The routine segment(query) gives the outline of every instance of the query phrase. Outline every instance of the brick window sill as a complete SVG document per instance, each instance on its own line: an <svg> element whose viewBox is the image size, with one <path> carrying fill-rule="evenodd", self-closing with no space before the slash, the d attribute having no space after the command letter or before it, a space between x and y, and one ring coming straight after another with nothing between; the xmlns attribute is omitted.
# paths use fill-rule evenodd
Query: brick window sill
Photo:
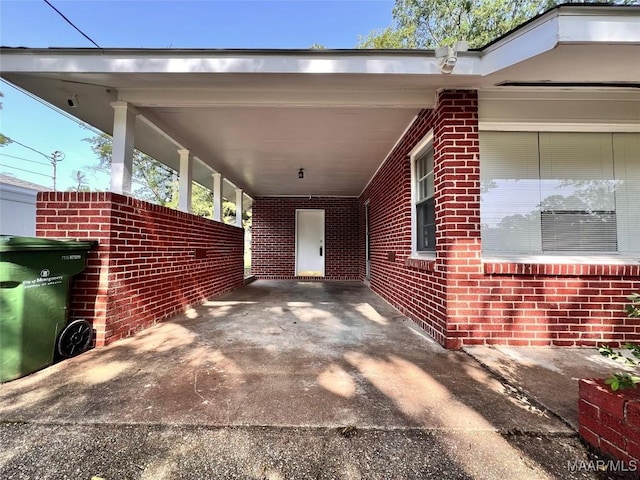
<svg viewBox="0 0 640 480"><path fill-rule="evenodd" d="M546 262L540 257L536 257L528 261L524 259L513 260L507 259L493 259L483 258L483 270L486 275L537 275L560 276L619 276L623 277L640 276L640 263L636 260L614 257L610 257L608 264L604 258L598 258L595 262L593 258L585 257L548 258Z"/></svg>
<svg viewBox="0 0 640 480"><path fill-rule="evenodd" d="M428 271L435 271L435 262L436 264L435 254L427 254L425 255L414 255L406 258L405 263L406 266L414 269Z"/></svg>

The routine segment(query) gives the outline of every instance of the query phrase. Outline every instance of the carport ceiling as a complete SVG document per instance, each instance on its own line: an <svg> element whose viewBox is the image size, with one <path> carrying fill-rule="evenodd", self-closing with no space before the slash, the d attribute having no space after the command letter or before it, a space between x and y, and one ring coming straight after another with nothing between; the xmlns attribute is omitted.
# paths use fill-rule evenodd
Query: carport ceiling
<svg viewBox="0 0 640 480"><path fill-rule="evenodd" d="M418 110L414 108L371 108L326 107L322 108L302 107L253 107L161 108L154 109L154 114L175 131L180 132L194 151L205 152L215 163L215 168L241 179L244 188L255 195L324 195L357 196ZM304 168L304 179L298 179L299 168Z"/></svg>

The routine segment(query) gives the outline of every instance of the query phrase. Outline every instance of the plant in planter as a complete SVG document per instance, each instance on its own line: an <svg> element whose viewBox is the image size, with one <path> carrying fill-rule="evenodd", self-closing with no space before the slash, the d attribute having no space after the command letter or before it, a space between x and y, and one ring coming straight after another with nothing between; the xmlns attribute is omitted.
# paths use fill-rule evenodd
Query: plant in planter
<svg viewBox="0 0 640 480"><path fill-rule="evenodd" d="M632 355L625 355L622 349L613 349L609 346L603 345L598 348L599 352L604 356L625 365L633 367L636 371L640 365L640 345L627 343L622 346ZM614 391L630 388L636 388L640 381L640 376L634 373L623 372L619 372L612 375L604 381ZM640 293L634 293L627 298L632 302L625 307L629 317L634 318L640 318Z"/></svg>

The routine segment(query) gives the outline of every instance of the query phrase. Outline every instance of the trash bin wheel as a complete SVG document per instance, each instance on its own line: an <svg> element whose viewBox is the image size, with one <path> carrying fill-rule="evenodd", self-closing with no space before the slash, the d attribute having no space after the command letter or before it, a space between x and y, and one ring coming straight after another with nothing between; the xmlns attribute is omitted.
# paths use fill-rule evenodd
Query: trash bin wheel
<svg viewBox="0 0 640 480"><path fill-rule="evenodd" d="M90 323L83 319L78 319L71 322L64 328L59 336L57 343L57 351L60 356L67 358L75 356L87 350L90 344L92 337L92 328Z"/></svg>

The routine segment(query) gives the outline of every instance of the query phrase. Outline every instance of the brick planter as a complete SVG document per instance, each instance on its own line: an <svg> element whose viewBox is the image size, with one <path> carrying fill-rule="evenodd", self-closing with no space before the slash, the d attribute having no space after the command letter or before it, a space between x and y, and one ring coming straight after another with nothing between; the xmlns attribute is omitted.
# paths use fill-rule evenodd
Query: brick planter
<svg viewBox="0 0 640 480"><path fill-rule="evenodd" d="M614 392L606 385L602 379L581 379L579 383L579 433L586 442L597 449L623 462L628 466L635 468L640 466L640 389L628 389Z"/></svg>

